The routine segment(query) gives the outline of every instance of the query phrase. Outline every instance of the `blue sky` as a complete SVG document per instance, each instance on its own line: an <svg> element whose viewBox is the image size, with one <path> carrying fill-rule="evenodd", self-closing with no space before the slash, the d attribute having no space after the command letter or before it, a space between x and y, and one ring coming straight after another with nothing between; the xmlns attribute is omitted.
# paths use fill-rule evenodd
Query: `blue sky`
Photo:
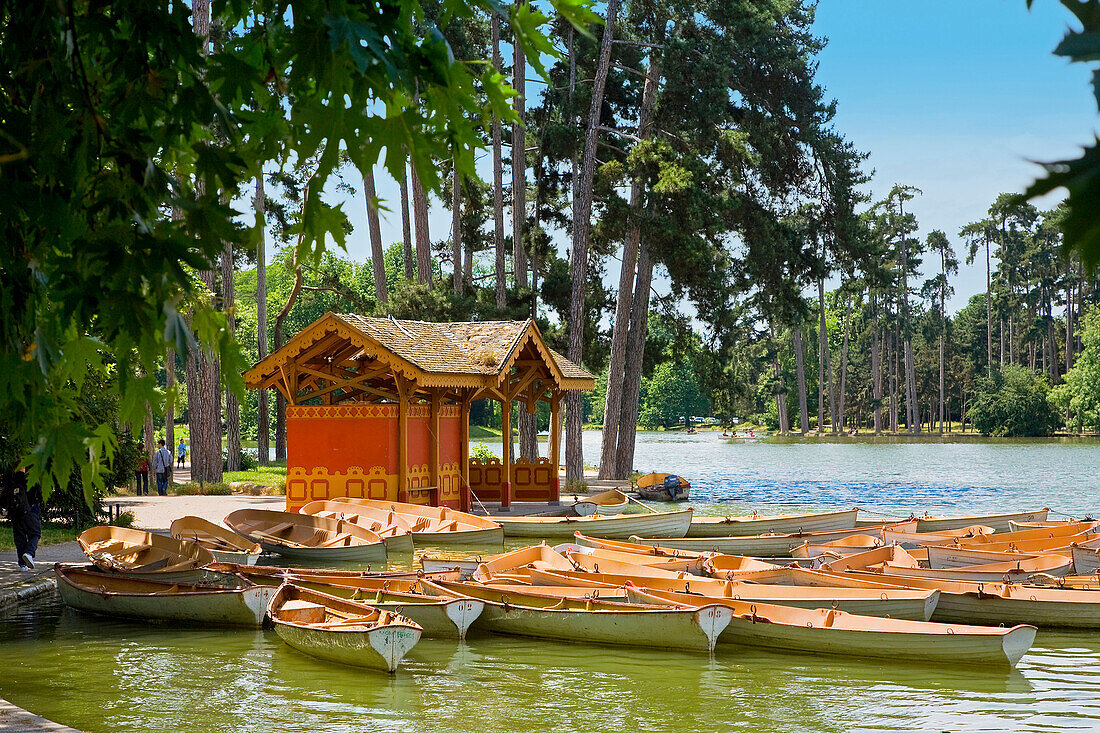
<svg viewBox="0 0 1100 733"><path fill-rule="evenodd" d="M925 193L912 204L924 234L937 227L948 234L962 260L963 243L956 236L961 226L982 216L998 192L1023 190L1040 170L1028 160L1050 160L1074 156L1097 128L1098 117L1088 83L1089 69L1073 67L1051 54L1072 18L1056 0L1038 0L1029 12L1024 0L820 0L815 29L830 41L820 57L818 80L838 103L837 128L871 156L867 165L876 172L870 186L872 195L883 196L895 182L919 187ZM393 211L382 216L383 239L388 242L401 239L396 185L379 169L378 193ZM369 244L361 196L344 204L356 229L348 240L348 255L358 259L369 259ZM961 266L952 308L962 307L970 295L984 290L984 268ZM433 240L449 233L449 213L433 200L430 222ZM609 280L617 281L617 268L611 267Z"/></svg>

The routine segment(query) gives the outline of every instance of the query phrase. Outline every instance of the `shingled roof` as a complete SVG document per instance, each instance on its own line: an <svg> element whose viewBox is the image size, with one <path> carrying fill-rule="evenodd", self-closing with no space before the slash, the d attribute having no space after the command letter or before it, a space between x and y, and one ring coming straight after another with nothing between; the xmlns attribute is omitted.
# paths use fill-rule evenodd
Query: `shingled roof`
<svg viewBox="0 0 1100 733"><path fill-rule="evenodd" d="M284 364L336 332L343 337L342 343L358 343L362 348L360 355L385 350L422 374L426 381L437 382L447 375L477 377L487 385L508 371L528 346L539 353L562 389L591 389L594 381L592 374L546 346L535 321L487 321L439 323L329 313L288 341L283 348L267 357L245 374L246 383L253 388L259 387Z"/></svg>

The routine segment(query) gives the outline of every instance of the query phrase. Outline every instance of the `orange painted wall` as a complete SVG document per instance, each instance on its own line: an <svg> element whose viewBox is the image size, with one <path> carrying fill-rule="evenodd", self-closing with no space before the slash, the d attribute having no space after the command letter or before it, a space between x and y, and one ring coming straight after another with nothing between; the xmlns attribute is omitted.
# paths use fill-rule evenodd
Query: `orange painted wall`
<svg viewBox="0 0 1100 733"><path fill-rule="evenodd" d="M398 409L396 405L336 405L332 406L289 406L286 411L288 467L287 508L292 511L314 499L332 499L351 495L398 501L400 492L398 484ZM440 499L445 505L458 506L460 482L458 478L461 449L459 438L461 419L456 406L444 406L440 418ZM430 432L427 406L416 405L409 408L408 467L410 487L427 486ZM429 498L426 492L411 492L409 501L426 504Z"/></svg>

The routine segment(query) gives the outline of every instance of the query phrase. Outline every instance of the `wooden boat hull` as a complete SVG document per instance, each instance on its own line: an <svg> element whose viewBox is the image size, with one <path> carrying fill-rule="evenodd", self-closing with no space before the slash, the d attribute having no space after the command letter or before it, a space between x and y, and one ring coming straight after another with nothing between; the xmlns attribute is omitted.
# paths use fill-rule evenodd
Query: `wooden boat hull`
<svg viewBox="0 0 1100 733"><path fill-rule="evenodd" d="M591 496L578 497L573 507L575 513L580 516L587 516L597 513L606 516L612 516L630 512L633 506L626 494L615 489L611 489ZM643 508L634 504L638 510Z"/></svg>
<svg viewBox="0 0 1100 733"><path fill-rule="evenodd" d="M1080 575L1093 575L1100 572L1100 552L1094 549L1077 547L1071 547L1071 554L1073 561L1075 574Z"/></svg>
<svg viewBox="0 0 1100 733"><path fill-rule="evenodd" d="M420 639L423 630L408 618L387 613L366 605L285 583L277 589L268 606L268 613L280 638L291 647L316 658L347 665L394 672L401 661ZM323 618L336 619L336 623L316 623L285 617L291 601L305 602L316 611L324 610Z"/></svg>
<svg viewBox="0 0 1100 733"><path fill-rule="evenodd" d="M631 542L664 548L758 557L789 557L795 549L808 542L830 541L867 533L868 528L853 528L805 535L788 534L784 535L762 535L745 537L731 536L701 537L682 537L650 535L646 536L634 535L629 538Z"/></svg>
<svg viewBox="0 0 1100 733"><path fill-rule="evenodd" d="M169 531L172 537L181 540L195 542L209 550L217 562L235 563L245 565L255 565L263 549L256 543L248 540L232 530L196 516L186 516L172 521Z"/></svg>
<svg viewBox="0 0 1100 733"><path fill-rule="evenodd" d="M268 604L276 589L270 586L250 585L238 588L210 586L196 586L192 592L170 592L179 582L139 579L130 575L112 574L102 578L94 577L101 574L73 570L55 565L58 592L66 605L84 612L117 618L164 621L188 625L258 627L262 625ZM128 589L120 592L108 590L108 585Z"/></svg>
<svg viewBox="0 0 1100 733"><path fill-rule="evenodd" d="M423 628L423 637L437 638L464 639L470 627L483 610L483 603L476 599L455 599L441 600L435 597L381 590L377 591L363 590L356 586L312 581L292 576L291 581L297 586L368 604L374 608L399 614L413 621Z"/></svg>
<svg viewBox="0 0 1100 733"><path fill-rule="evenodd" d="M841 573L830 573L840 584L848 577L858 580L867 580L902 587L940 590L940 598L931 620L941 622L989 625L1008 624L1029 624L1042 628L1100 629L1100 594L1093 590L981 583L915 578L860 571L850 571Z"/></svg>
<svg viewBox="0 0 1100 733"><path fill-rule="evenodd" d="M331 632L276 623L275 631L285 643L303 653L323 660L346 665L395 672L399 663L419 640L422 632L405 626L376 628L360 632L341 631L339 638L334 638Z"/></svg>
<svg viewBox="0 0 1100 733"><path fill-rule="evenodd" d="M1013 667L1032 645L1037 629L1032 626L1020 626L1002 631L978 627L948 627L921 621L873 620L824 608L794 613L788 608L734 601L725 603L735 613L719 638L719 642L779 651L879 658L941 664L976 663ZM628 588L628 597L632 602L645 603L665 602L694 604L700 601L687 594L653 594ZM888 628L880 630L873 627L884 625ZM845 628L838 628L838 622L844 622Z"/></svg>
<svg viewBox="0 0 1100 733"><path fill-rule="evenodd" d="M391 511L408 516L413 519L428 519L437 520L442 515L447 521L456 520L468 528L442 532L438 531L410 531L415 545L444 546L464 546L494 544L498 545L503 544L504 534L496 520L443 507L436 507L378 500L343 497L340 502L385 512Z"/></svg>
<svg viewBox="0 0 1100 733"><path fill-rule="evenodd" d="M848 529L855 529L858 509L844 511L770 516L706 517L694 517L687 533L686 537L755 536L769 533L780 534L806 533Z"/></svg>
<svg viewBox="0 0 1100 733"><path fill-rule="evenodd" d="M1054 576L1066 575L1073 572L1073 559L1069 557L1047 555L1019 561L1015 563L996 563L938 570L927 568L895 567L888 564L885 572L901 577L925 577L984 583L1010 582L1014 583L1023 582L1032 575L1039 574Z"/></svg>
<svg viewBox="0 0 1100 733"><path fill-rule="evenodd" d="M1036 555L995 551L988 551L975 548L948 545L946 546L931 546L926 548L929 568L938 570L964 568L996 562L1022 560L1032 558Z"/></svg>
<svg viewBox="0 0 1100 733"><path fill-rule="evenodd" d="M387 545L376 533L352 523L330 518L284 512L250 509L240 509L229 514L225 519L226 524L235 531L258 542L265 552L308 562L385 562L387 555ZM334 546L316 546L304 537L319 532L347 537L346 544ZM282 538L268 532L277 526L287 529L291 534Z"/></svg>
<svg viewBox="0 0 1100 733"><path fill-rule="evenodd" d="M78 542L86 556L98 567L108 572L135 573L148 578L189 582L202 576L201 568L215 561L214 556L199 544L137 529L108 526L100 526L87 529L78 536Z"/></svg>
<svg viewBox="0 0 1100 733"><path fill-rule="evenodd" d="M544 538L551 539L572 538L577 530L589 536L603 538L626 538L644 531L648 536L673 537L683 537L691 523L692 509L650 514L627 514L608 517L500 518L505 536Z"/></svg>
<svg viewBox="0 0 1100 733"><path fill-rule="evenodd" d="M747 583L735 583L727 589L722 587L724 583L709 583L703 579L683 579L671 580L591 573L561 573L532 570L531 577L532 584L600 588L601 592L614 591L629 582L649 588L673 592L687 591L700 597L717 599L722 598L808 609L819 608L837 608L854 614L915 620L928 620L933 615L940 594L925 590L902 593L887 587L873 589L863 588L801 587Z"/></svg>
<svg viewBox="0 0 1100 733"><path fill-rule="evenodd" d="M997 532L1008 532L1011 528L1011 522L1029 523L1046 521L1049 510L1045 508L1040 510L1000 514L960 516L954 517L919 517L916 532L925 533L956 529L972 525L983 525L991 527Z"/></svg>

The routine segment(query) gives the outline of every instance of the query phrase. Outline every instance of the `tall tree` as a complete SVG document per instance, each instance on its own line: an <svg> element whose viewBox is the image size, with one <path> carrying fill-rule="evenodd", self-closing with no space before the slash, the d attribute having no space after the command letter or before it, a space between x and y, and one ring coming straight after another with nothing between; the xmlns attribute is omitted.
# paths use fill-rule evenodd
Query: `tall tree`
<svg viewBox="0 0 1100 733"><path fill-rule="evenodd" d="M495 280L496 308L503 310L506 306L506 268L504 234L502 136L500 117L494 114L492 120L493 182ZM491 22L492 63L495 71L499 72L501 68L500 41L500 26L498 17L494 12Z"/></svg>
<svg viewBox="0 0 1100 733"><path fill-rule="evenodd" d="M381 236L374 171L371 169L363 178L364 195L366 207L367 219L371 248L371 260L374 274L375 292L376 301L381 304L385 304L388 299L388 291L384 259L384 249Z"/></svg>
<svg viewBox="0 0 1100 733"><path fill-rule="evenodd" d="M938 323L937 327L939 347L939 410L938 414L939 434L943 433L945 420L946 402L945 379L947 322L946 313L946 298L954 292L949 283L949 277L958 271L958 262L947 236L940 230L933 230L927 237L928 250L939 257L941 266L939 274L925 283L924 292L927 297L934 302L938 297Z"/></svg>
<svg viewBox="0 0 1100 733"><path fill-rule="evenodd" d="M569 332L568 358L577 363L582 361L584 341L585 297L588 273L588 240L590 228L600 115L610 66L612 45L619 0L608 0L598 65L592 89L592 96L586 131L583 158L578 182L574 191L573 232L571 255L571 291L568 320ZM568 393L566 400L566 481L579 481L583 476L583 453L582 442L583 412L581 394L575 391Z"/></svg>
<svg viewBox="0 0 1100 733"><path fill-rule="evenodd" d="M267 291L266 214L266 198L262 173L256 177L253 203L259 232L256 245L257 270L256 275L257 338L257 357L261 362L268 354ZM270 461L270 434L269 391L265 389L258 392L257 417L257 457L260 465L268 465ZM174 363L169 367L174 370Z"/></svg>
<svg viewBox="0 0 1100 733"><path fill-rule="evenodd" d="M400 183L400 201L403 237L403 250L404 274L406 281L413 281L415 277L414 268L414 262L410 207L408 192L408 170L407 165L402 168Z"/></svg>
<svg viewBox="0 0 1100 733"><path fill-rule="evenodd" d="M411 171L412 199L415 228L415 239L417 279L420 284L432 285L432 268L431 243L429 229L427 195L419 176L414 166Z"/></svg>

